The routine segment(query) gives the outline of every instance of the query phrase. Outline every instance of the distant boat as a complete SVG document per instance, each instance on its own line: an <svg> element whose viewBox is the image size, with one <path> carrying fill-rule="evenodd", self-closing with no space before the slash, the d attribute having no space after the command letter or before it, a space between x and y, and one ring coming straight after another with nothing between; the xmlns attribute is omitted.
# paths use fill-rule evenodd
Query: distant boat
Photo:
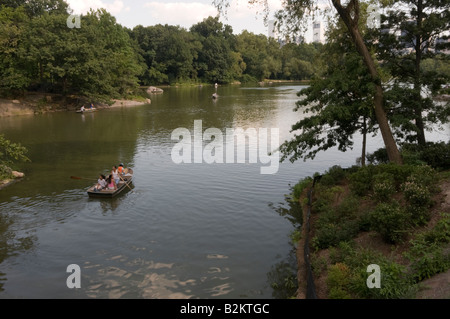
<svg viewBox="0 0 450 319"><path fill-rule="evenodd" d="M76 113L83 113L94 112L98 110L95 108L86 108L85 110L81 110L81 109L76 111Z"/></svg>
<svg viewBox="0 0 450 319"><path fill-rule="evenodd" d="M130 188L130 184L132 183L133 174L133 170L130 168L126 168L124 169L124 173L125 174L121 175L122 179L117 186L117 190L104 189L100 191L94 191L95 186L96 184L88 189L87 193L88 193L89 197L108 198L112 198L116 196L120 193L125 189Z"/></svg>

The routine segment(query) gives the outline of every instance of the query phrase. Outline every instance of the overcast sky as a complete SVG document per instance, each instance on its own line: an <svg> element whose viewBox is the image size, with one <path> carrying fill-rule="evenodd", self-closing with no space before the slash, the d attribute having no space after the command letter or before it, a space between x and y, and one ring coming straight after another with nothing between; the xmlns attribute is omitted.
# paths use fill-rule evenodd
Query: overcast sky
<svg viewBox="0 0 450 319"><path fill-rule="evenodd" d="M79 14L86 13L91 8L95 9L104 8L114 16L119 24L131 28L137 25L149 26L160 24L178 25L187 29L209 16L217 16L217 10L212 4L212 0L176 0L160 1L144 0L66 0L75 14ZM262 14L262 7L257 5L250 6L247 0L230 0L231 6L228 10L226 18L222 16L220 19L222 23L232 26L234 33L239 34L245 29L256 34L261 34L268 35L268 28L265 26ZM276 10L281 9L281 0L268 0L271 17ZM308 42L312 36L312 31L308 31L304 36Z"/></svg>

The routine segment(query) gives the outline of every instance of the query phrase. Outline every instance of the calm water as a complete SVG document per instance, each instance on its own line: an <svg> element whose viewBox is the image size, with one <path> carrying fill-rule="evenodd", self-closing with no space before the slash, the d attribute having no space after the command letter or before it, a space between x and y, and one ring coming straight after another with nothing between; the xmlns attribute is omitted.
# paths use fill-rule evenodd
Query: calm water
<svg viewBox="0 0 450 319"><path fill-rule="evenodd" d="M217 102L210 99L215 88L167 88L163 95L154 96L151 105L103 110L92 114L61 113L0 119L0 132L13 141L19 141L28 148L32 163L20 166L26 174L25 180L0 191L0 298L273 298L284 297L283 293L272 287L282 284L286 273L295 273L295 257L289 235L298 225L297 216L285 215L285 194L289 194L289 185L316 172L323 172L332 165L351 166L361 151L358 137L353 151L344 153L333 150L319 156L313 161L281 164L276 175L260 175L261 164L174 164L170 153L177 142L170 139L173 129L182 127L193 131L195 120L203 120L203 130L216 127L225 133L226 128L280 128L280 143L290 136L290 127L302 114L292 112L301 85L262 87L219 86ZM106 173L111 166L122 162L135 170L134 187L113 200L89 199L86 193L92 182L88 180L72 180L70 176L96 179L99 173ZM68 289L66 267L77 263L81 268L81 289ZM448 126L444 131L432 133L434 139L449 140ZM371 138L368 152L381 146L380 138Z"/></svg>

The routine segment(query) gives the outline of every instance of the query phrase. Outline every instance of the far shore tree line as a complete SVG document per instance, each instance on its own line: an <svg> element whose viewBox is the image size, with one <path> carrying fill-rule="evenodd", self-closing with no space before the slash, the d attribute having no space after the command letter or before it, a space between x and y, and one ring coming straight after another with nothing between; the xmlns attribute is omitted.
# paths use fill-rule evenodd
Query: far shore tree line
<svg viewBox="0 0 450 319"><path fill-rule="evenodd" d="M132 29L121 26L112 15L105 10L93 10L81 16L79 27L69 27L67 20L72 11L64 0L24 0L19 1L0 1L0 89L3 94L15 95L28 91L37 91L67 95L75 94L95 99L123 97L135 93L140 86L194 83L212 83L226 84L234 82L255 82L267 79L300 80L309 79L318 70L313 58L320 51L321 44L289 44L282 46L274 39L244 31L236 36L231 27L220 22L218 17L210 17L194 25L188 30L179 26L165 25L145 26L139 25Z"/></svg>

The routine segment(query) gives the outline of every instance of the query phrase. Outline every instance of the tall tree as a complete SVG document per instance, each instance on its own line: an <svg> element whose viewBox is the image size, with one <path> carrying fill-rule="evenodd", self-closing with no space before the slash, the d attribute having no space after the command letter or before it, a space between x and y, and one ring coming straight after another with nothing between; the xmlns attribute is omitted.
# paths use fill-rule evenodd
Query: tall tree
<svg viewBox="0 0 450 319"><path fill-rule="evenodd" d="M425 59L447 59L446 55L438 55L439 50L448 49L450 44L444 41L445 47L438 47L438 39L443 38L449 38L443 34L450 28L450 1L401 0L389 5L387 15L379 33L379 59L383 61L383 66L387 68L392 77L391 85L386 95L391 105L394 120L393 124L399 126L401 135L416 141L421 146L426 146L425 131L428 123L447 122L450 112L448 108L434 102L432 97L449 79L448 75L431 70L427 70L422 66Z"/></svg>
<svg viewBox="0 0 450 319"><path fill-rule="evenodd" d="M19 92L25 89L29 85L31 80L24 63L21 50L23 44L25 28L29 20L25 12L24 8L20 7L15 9L14 8L2 6L0 9L0 58L0 89L10 92Z"/></svg>
<svg viewBox="0 0 450 319"><path fill-rule="evenodd" d="M402 163L402 158L396 143L389 124L387 114L384 105L384 92L381 81L380 75L376 61L363 39L359 25L361 14L360 0L349 0L345 5L339 0L332 0L332 4L339 16L345 24L351 37L356 50L362 58L372 79L375 88L375 92L373 96L374 111L387 152L390 161L396 163ZM291 28L291 30L297 31L304 26L307 16L318 9L318 1L306 0L283 0L283 9L278 12L278 20ZM224 10L229 4L229 0L213 0L213 2L219 10ZM267 9L268 5L267 0L249 0L249 3L263 3Z"/></svg>
<svg viewBox="0 0 450 319"><path fill-rule="evenodd" d="M203 78L207 81L213 83L229 83L239 76L239 71L237 75L235 70L244 65L239 62L239 58L234 52L236 52L236 40L231 26L222 24L217 17L208 17L201 22L192 26L189 30L198 36L203 48L199 53L196 62L199 74L199 77Z"/></svg>
<svg viewBox="0 0 450 319"><path fill-rule="evenodd" d="M361 163L364 167L368 133L375 132L377 128L373 110L373 102L374 86L369 73L360 56L352 50L352 41L344 25L340 23L332 27L328 35L328 42L324 45L320 58L326 67L323 73L318 75L311 81L311 85L299 92L299 96L305 97L297 103L296 112L302 111L306 115L291 128L295 135L290 141L284 142L280 148L282 155L282 160L288 159L292 162L301 158L306 159L313 159L318 152L337 146L341 152L353 147L353 135L359 131L363 137L361 156Z"/></svg>

